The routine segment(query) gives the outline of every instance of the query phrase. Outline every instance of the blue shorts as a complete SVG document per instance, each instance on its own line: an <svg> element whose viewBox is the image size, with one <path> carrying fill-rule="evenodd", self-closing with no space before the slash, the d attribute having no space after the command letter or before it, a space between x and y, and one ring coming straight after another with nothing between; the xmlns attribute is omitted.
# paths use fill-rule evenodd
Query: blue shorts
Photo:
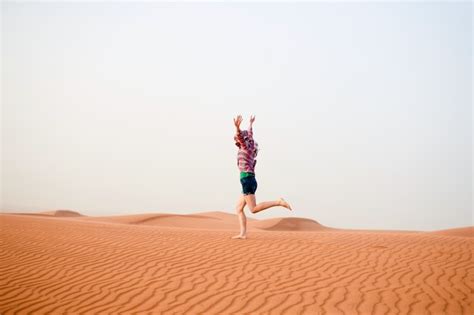
<svg viewBox="0 0 474 315"><path fill-rule="evenodd" d="M257 189L257 182L255 176L249 176L245 177L240 179L240 180L242 187L242 194L247 195L251 194L255 194L255 193Z"/></svg>

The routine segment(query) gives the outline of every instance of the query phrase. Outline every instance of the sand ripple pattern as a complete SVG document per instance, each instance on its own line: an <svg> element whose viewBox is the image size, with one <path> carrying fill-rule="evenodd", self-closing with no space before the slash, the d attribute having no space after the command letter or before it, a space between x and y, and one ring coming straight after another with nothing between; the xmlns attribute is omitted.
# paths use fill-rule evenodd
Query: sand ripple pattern
<svg viewBox="0 0 474 315"><path fill-rule="evenodd" d="M7 314L464 314L474 314L474 238L452 236L430 233L384 233L334 230L311 232L271 231L252 231L247 240L230 240L237 231L195 230L177 228L84 221L67 218L52 218L33 216L0 215L0 314Z"/></svg>

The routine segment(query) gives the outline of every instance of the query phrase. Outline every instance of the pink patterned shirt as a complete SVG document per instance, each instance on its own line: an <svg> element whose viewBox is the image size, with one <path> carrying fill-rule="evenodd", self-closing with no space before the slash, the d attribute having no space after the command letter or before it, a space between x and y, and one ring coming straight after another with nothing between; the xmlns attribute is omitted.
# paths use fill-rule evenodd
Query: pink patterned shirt
<svg viewBox="0 0 474 315"><path fill-rule="evenodd" d="M237 156L237 163L238 167L241 172L250 172L255 173L256 157L258 153L258 143L254 142L252 129L251 126L247 132L247 130L243 130L237 133L234 137L236 144L239 148Z"/></svg>

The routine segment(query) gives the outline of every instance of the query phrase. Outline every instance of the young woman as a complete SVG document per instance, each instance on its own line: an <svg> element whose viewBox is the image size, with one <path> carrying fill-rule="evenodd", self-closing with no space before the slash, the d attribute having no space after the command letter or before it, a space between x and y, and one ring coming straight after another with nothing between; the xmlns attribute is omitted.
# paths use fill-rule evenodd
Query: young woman
<svg viewBox="0 0 474 315"><path fill-rule="evenodd" d="M242 187L242 194L239 199L236 209L239 218L240 228L240 234L232 237L234 239L246 239L246 218L244 210L246 204L252 213L256 213L272 207L279 206L292 210L290 206L283 198L273 201L267 201L256 204L256 199L255 194L257 187L257 182L255 176L256 157L258 152L258 145L253 138L253 131L252 126L255 120L255 116L251 116L249 130L240 130L240 125L242 121L242 116L240 115L233 119L236 130L236 134L234 137L235 143L238 148L237 162L240 173L240 180Z"/></svg>

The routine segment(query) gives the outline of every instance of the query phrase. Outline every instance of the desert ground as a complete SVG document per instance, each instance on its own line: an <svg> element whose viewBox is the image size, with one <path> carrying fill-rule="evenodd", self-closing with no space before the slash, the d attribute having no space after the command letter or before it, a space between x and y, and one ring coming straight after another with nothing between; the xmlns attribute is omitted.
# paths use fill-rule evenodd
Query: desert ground
<svg viewBox="0 0 474 315"><path fill-rule="evenodd" d="M227 212L203 212L186 215L160 213L92 218L70 210L60 210L31 214L0 214L0 314L308 314L474 314L474 226L433 232L368 230L354 230L326 227L313 220L295 217L257 220L248 215L248 239L230 239L239 232L237 216Z"/></svg>

